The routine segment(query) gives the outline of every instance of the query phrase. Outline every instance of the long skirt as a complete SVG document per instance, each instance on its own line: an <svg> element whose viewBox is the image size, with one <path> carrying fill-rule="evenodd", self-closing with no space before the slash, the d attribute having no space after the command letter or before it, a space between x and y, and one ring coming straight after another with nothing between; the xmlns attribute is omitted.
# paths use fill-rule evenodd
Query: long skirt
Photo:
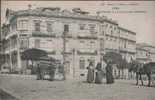
<svg viewBox="0 0 155 100"><path fill-rule="evenodd" d="M106 75L106 80L107 84L109 84L114 83L114 79L112 73L111 72L107 72Z"/></svg>
<svg viewBox="0 0 155 100"><path fill-rule="evenodd" d="M95 83L100 84L102 83L103 76L103 72L102 71L98 71L96 72Z"/></svg>
<svg viewBox="0 0 155 100"><path fill-rule="evenodd" d="M88 83L92 83L94 80L94 70L90 69L88 69L87 80Z"/></svg>

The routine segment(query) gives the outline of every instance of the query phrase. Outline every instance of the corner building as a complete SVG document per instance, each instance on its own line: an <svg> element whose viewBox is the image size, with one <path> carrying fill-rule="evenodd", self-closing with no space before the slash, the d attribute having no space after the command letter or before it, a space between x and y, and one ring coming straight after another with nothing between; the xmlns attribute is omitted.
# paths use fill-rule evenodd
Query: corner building
<svg viewBox="0 0 155 100"><path fill-rule="evenodd" d="M106 41L106 38L112 37L113 40L119 41L120 37L118 31L119 31L118 24L114 21L105 17L99 16L94 16L90 15L86 12L82 11L75 11L75 9L71 11L66 10L62 10L59 8L40 8L32 9L17 11L13 11L9 9L6 12L7 26L6 24L8 30L2 34L4 38L2 41L4 41L3 45L5 57L5 61L10 67L11 71L18 71L25 72L27 69L27 62L21 59L21 53L25 50L31 48L37 48L47 51L49 56L53 57L62 61L63 63L63 52L66 56L66 72L69 77L80 77L81 74L84 74L86 76L87 69L86 68L91 60L94 64L94 66L101 60L103 55L110 49L117 51L119 51L119 42ZM114 25L113 30L114 31L110 31L107 27L105 23ZM66 26L68 32L64 32ZM64 41L65 43L65 52L64 49ZM28 62L28 66L32 63ZM65 33L65 42L64 39L64 35Z"/></svg>

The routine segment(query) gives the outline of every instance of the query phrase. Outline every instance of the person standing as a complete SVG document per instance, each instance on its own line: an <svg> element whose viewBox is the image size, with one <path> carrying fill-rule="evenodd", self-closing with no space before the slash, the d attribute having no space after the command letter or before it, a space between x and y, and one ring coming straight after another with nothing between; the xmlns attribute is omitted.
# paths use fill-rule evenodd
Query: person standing
<svg viewBox="0 0 155 100"><path fill-rule="evenodd" d="M36 69L37 75L37 80L41 80L42 78L40 65L38 63L37 66L37 71Z"/></svg>
<svg viewBox="0 0 155 100"><path fill-rule="evenodd" d="M88 67L86 68L88 69L87 80L88 83L92 83L94 80L94 69L93 64L94 63L90 62Z"/></svg>
<svg viewBox="0 0 155 100"><path fill-rule="evenodd" d="M112 72L113 72L112 69L112 61L110 60L107 61L106 72L106 82L107 84L111 84L114 83L114 80Z"/></svg>
<svg viewBox="0 0 155 100"><path fill-rule="evenodd" d="M101 63L98 63L96 67L96 72L95 83L100 84L102 84L102 81L104 74Z"/></svg>
<svg viewBox="0 0 155 100"><path fill-rule="evenodd" d="M49 68L50 81L53 81L55 77L55 72L56 70L55 65L52 64L48 66Z"/></svg>

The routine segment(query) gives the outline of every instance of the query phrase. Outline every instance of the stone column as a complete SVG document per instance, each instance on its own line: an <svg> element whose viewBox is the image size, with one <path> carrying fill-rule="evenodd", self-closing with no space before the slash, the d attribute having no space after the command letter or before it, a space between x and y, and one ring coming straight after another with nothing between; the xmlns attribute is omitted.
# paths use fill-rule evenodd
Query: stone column
<svg viewBox="0 0 155 100"><path fill-rule="evenodd" d="M21 64L21 60L20 49L20 36L18 32L17 35L18 33L17 40L17 60L18 72L21 73L21 68L22 68Z"/></svg>
<svg viewBox="0 0 155 100"><path fill-rule="evenodd" d="M13 68L12 63L12 59L11 46L11 37L9 40L9 56L10 66L11 72Z"/></svg>

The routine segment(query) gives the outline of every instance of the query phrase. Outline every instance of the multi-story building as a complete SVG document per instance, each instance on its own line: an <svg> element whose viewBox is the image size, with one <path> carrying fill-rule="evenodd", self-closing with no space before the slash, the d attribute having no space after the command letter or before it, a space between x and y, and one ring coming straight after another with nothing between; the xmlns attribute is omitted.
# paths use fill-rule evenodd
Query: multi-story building
<svg viewBox="0 0 155 100"><path fill-rule="evenodd" d="M102 59L102 55L109 51L115 51L119 52L120 42L120 37L118 23L112 20L105 17L99 16L93 16L88 14L90 13L81 10L77 8L72 9L72 11L64 10L59 9L61 8L38 8L34 9L31 9L19 11L14 11L7 9L6 14L7 24L5 28L8 28L8 31L4 32L5 36L4 49L6 57L5 61L9 64L12 71L21 71L26 68L26 61L21 59L21 53L25 50L29 48L36 48L44 50L48 53L48 55L57 59L63 61L63 53L65 53L66 64L67 72L70 76L78 76L83 73L85 74L89 61L93 61L94 65ZM131 41L133 37L127 37ZM64 41L66 48L64 52ZM64 40L65 37L65 42Z"/></svg>
<svg viewBox="0 0 155 100"><path fill-rule="evenodd" d="M5 63L6 59L7 56L9 55L5 54L5 49L6 43L5 36L7 35L8 31L8 26L4 24L3 24L1 28L0 41L0 66L3 67L1 66Z"/></svg>
<svg viewBox="0 0 155 100"><path fill-rule="evenodd" d="M152 62L150 61L155 62L155 47L147 44L145 43L139 43L138 45L137 43L136 54L136 58L139 62L143 63Z"/></svg>
<svg viewBox="0 0 155 100"><path fill-rule="evenodd" d="M3 32L0 32L0 68L1 70L2 62L2 58L3 60L2 55L3 55L2 50L2 42L1 33Z"/></svg>
<svg viewBox="0 0 155 100"><path fill-rule="evenodd" d="M105 39L105 52L119 52L119 38L120 40L119 35L118 23L115 21L111 22L107 21L104 21L104 25Z"/></svg>
<svg viewBox="0 0 155 100"><path fill-rule="evenodd" d="M131 59L135 59L136 57L135 58L136 50L136 33L124 28L120 27L119 28L119 38L120 36L119 43L119 51L122 55L123 58L128 62L132 61L131 60Z"/></svg>
<svg viewBox="0 0 155 100"><path fill-rule="evenodd" d="M121 27L116 23L111 23L113 24L109 24L109 28L106 29L106 37L105 35L106 40L105 43L106 47L105 45L106 52L111 51L113 51L121 54L123 59L127 62L131 62L131 59L135 59L136 47L136 33L129 30ZM121 67L123 68L115 68L114 66L114 73L116 77L126 78L127 79L129 75L127 66L125 65L123 66ZM108 25L107 26L108 28Z"/></svg>
<svg viewBox="0 0 155 100"><path fill-rule="evenodd" d="M124 60L125 61L129 63L132 60L136 59L135 55L136 53L136 33L124 28L120 27L119 28L119 51L122 56L122 57ZM119 70L119 76L120 74L121 78L125 78L126 79L131 78L129 77L133 75L129 75L133 73L129 73L128 70L127 65L124 65L124 68L121 68L121 70Z"/></svg>

